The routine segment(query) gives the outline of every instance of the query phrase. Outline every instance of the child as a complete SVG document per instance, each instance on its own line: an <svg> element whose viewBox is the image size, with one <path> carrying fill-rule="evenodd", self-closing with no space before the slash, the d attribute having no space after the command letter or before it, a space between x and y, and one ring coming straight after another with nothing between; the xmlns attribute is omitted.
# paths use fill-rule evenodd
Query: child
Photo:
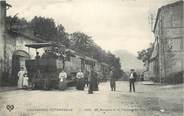
<svg viewBox="0 0 184 116"><path fill-rule="evenodd" d="M28 87L28 79L29 79L26 73L25 72L23 79L23 87L27 89Z"/></svg>

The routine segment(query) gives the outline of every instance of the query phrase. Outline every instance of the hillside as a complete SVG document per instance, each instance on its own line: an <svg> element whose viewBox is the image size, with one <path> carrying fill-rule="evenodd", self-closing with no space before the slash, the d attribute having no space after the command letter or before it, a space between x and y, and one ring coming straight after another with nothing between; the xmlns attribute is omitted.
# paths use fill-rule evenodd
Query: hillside
<svg viewBox="0 0 184 116"><path fill-rule="evenodd" d="M125 50L117 50L113 52L114 54L120 58L121 62L122 69L125 71L128 71L133 68L134 69L138 70L142 70L143 69L143 65L142 61L138 60L134 54L132 54L129 52Z"/></svg>

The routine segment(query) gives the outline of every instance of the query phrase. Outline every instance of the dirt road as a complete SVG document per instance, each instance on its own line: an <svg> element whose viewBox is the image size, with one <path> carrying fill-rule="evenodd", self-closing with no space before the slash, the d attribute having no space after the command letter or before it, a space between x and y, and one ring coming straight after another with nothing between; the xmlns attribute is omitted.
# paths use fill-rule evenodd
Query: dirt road
<svg viewBox="0 0 184 116"><path fill-rule="evenodd" d="M109 84L108 82L106 83L101 83L99 86L99 90L93 94L87 94L87 88L83 91L79 91L74 88L69 88L65 91L51 90L53 91L29 90L18 90L2 92L0 94L0 116L78 116L138 116L183 116L183 85L166 86L154 85L145 85L140 82L136 84L136 92L131 94L128 90L129 88L128 82L117 82L117 92L110 91Z"/></svg>

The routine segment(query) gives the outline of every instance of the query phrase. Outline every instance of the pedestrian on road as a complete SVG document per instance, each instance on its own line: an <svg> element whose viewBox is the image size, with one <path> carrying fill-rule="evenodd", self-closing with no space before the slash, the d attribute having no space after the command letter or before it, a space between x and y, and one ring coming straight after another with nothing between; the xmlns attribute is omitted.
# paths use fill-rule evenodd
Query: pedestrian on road
<svg viewBox="0 0 184 116"><path fill-rule="evenodd" d="M18 79L19 77L17 85L19 89L23 88L23 81L24 75L26 72L24 69L24 67L21 67L20 71L18 73Z"/></svg>
<svg viewBox="0 0 184 116"><path fill-rule="evenodd" d="M84 75L82 71L80 69L79 71L76 75L77 80L77 84L76 88L79 90L84 90L85 83L84 80Z"/></svg>
<svg viewBox="0 0 184 116"><path fill-rule="evenodd" d="M59 74L59 89L62 90L66 89L67 83L66 85L67 73L63 70L65 69L61 69L61 72Z"/></svg>
<svg viewBox="0 0 184 116"><path fill-rule="evenodd" d="M93 91L97 89L98 89L98 85L96 80L97 76L97 74L94 70L93 67L89 76L89 81L88 94L93 94Z"/></svg>
<svg viewBox="0 0 184 116"><path fill-rule="evenodd" d="M89 81L89 72L90 71L86 70L84 76L85 86L86 84L88 88L89 83L88 79Z"/></svg>
<svg viewBox="0 0 184 116"><path fill-rule="evenodd" d="M134 69L129 70L131 71L129 77L130 88L129 91L130 93L132 90L132 86L133 88L134 93L135 91L135 84L134 84L136 80L137 75Z"/></svg>
<svg viewBox="0 0 184 116"><path fill-rule="evenodd" d="M111 67L110 76L110 83L111 91L116 91L116 79L114 75L114 67Z"/></svg>
<svg viewBox="0 0 184 116"><path fill-rule="evenodd" d="M96 71L95 70L93 74L94 80L93 92L94 91L98 91L99 90L98 86L99 84L98 80L99 82L98 77L98 75Z"/></svg>

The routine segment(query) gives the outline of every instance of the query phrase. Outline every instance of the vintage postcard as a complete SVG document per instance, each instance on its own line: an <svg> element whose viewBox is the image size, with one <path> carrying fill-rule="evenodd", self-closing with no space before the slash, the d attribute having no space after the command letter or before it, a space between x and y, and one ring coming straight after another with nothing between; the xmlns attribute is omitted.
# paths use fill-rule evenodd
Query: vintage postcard
<svg viewBox="0 0 184 116"><path fill-rule="evenodd" d="M0 116L184 116L183 102L184 56L184 0L0 0Z"/></svg>

